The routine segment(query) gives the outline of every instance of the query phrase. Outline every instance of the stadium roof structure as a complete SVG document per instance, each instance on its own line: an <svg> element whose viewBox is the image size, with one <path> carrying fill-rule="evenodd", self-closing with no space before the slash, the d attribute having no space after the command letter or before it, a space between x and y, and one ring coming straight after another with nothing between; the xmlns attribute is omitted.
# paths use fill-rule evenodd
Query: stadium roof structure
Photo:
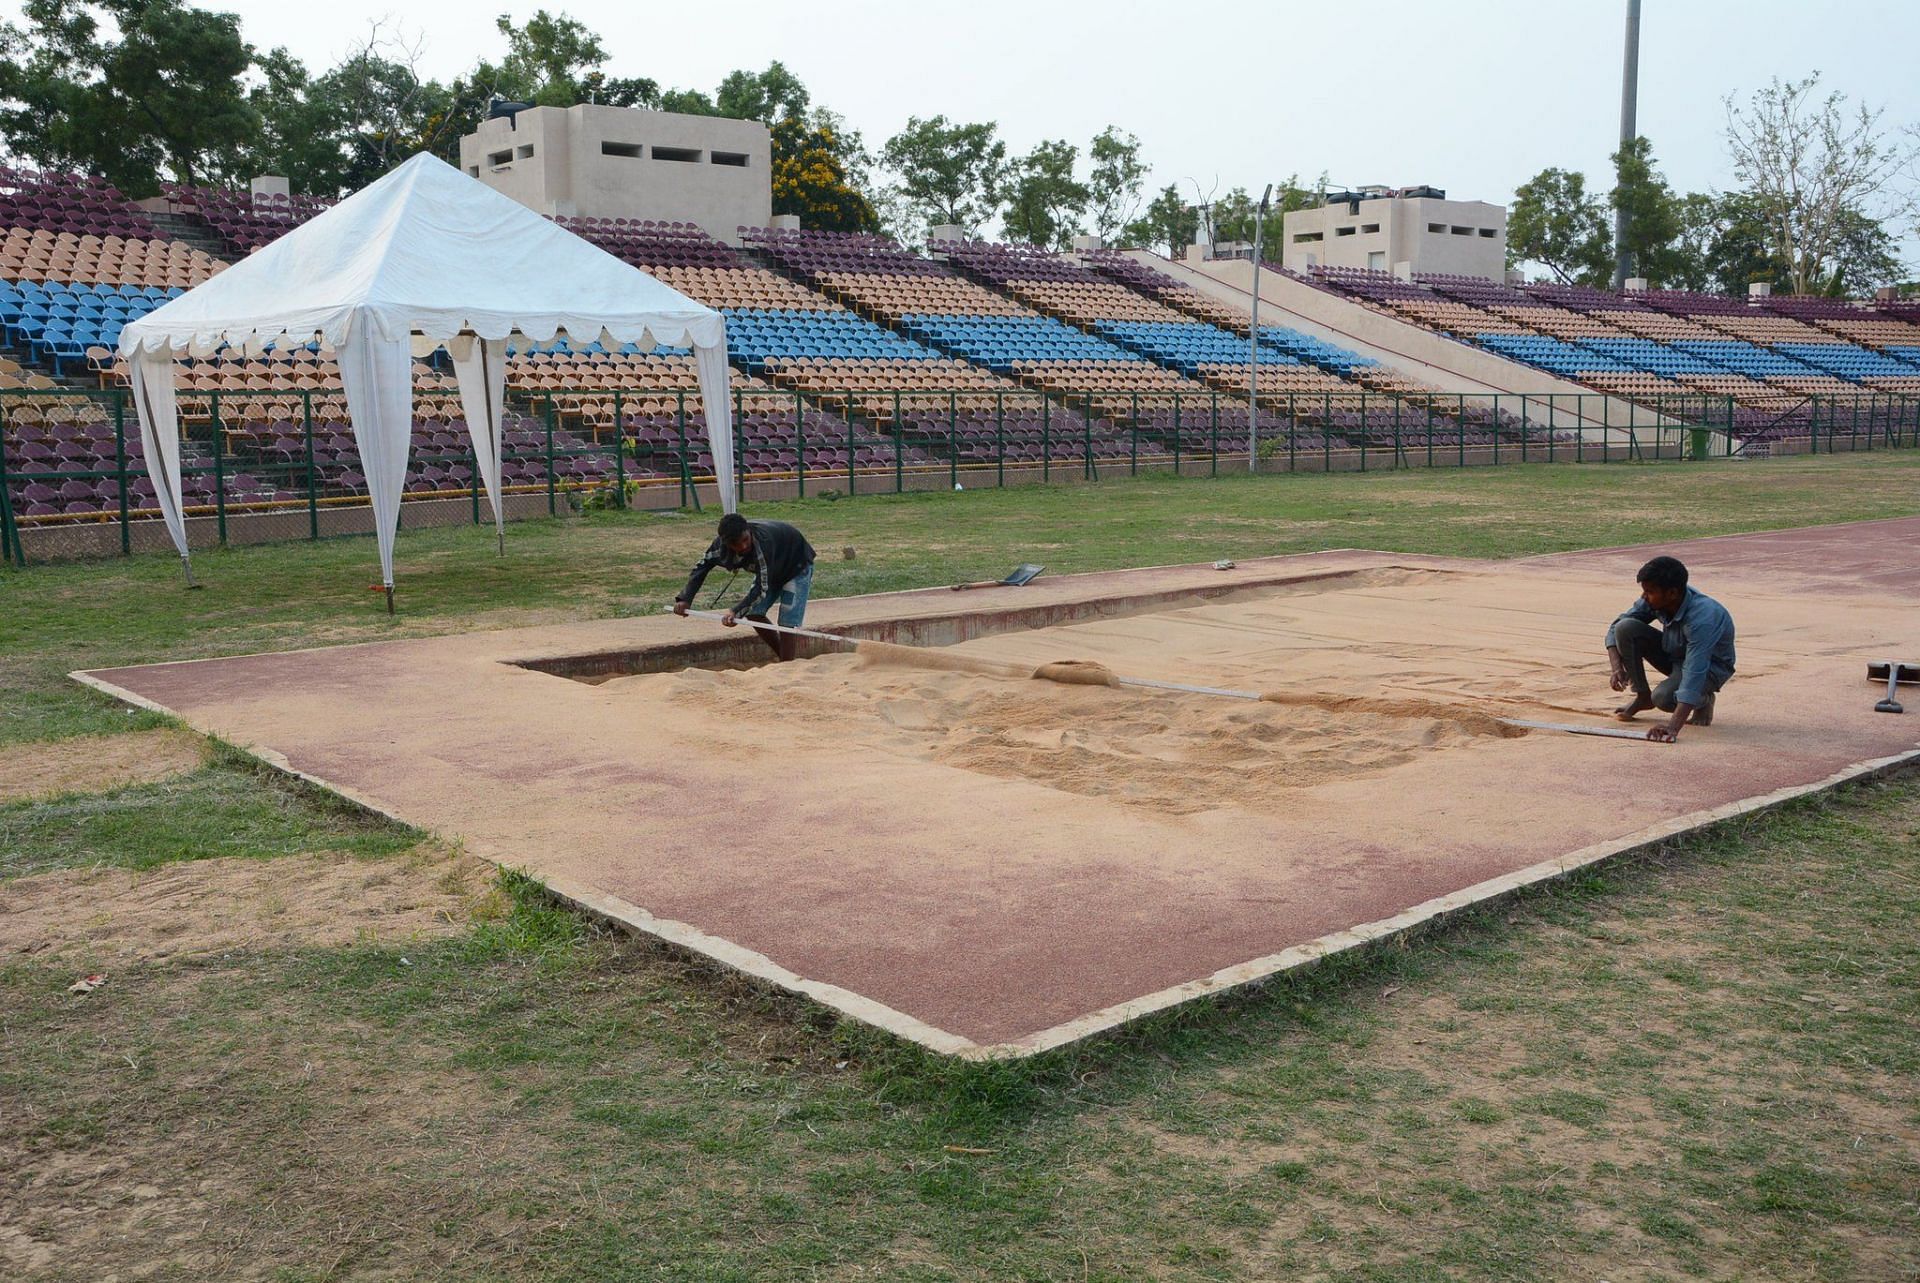
<svg viewBox="0 0 1920 1283"><path fill-rule="evenodd" d="M412 432L411 359L445 345L452 359L476 456L501 533L500 442L507 338L514 334L545 342L563 334L575 342L693 349L722 503L731 510L733 465L725 321L718 313L424 152L211 279L124 327L118 347L130 361L141 433L163 514L184 560L190 555L182 509L173 355L205 355L224 345L252 350L322 340L334 348L376 518L384 587L392 604L393 548Z"/></svg>

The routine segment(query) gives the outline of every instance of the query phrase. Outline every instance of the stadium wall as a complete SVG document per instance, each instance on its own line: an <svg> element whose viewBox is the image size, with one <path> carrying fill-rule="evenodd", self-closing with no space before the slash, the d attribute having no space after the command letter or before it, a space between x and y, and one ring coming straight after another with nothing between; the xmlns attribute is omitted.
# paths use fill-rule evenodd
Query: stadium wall
<svg viewBox="0 0 1920 1283"><path fill-rule="evenodd" d="M582 104L567 108L532 107L511 116L487 120L460 142L460 165L465 172L543 215L690 222L717 239L737 245L739 226L764 227L771 221L770 133L758 122Z"/></svg>

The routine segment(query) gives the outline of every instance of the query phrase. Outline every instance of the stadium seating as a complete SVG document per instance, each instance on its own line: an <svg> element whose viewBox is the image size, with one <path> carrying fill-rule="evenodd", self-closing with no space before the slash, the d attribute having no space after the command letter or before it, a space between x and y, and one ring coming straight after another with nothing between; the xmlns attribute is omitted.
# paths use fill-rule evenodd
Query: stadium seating
<svg viewBox="0 0 1920 1283"><path fill-rule="evenodd" d="M1854 397L1866 391L1920 391L1920 369L1893 339L1920 339L1903 318L1840 300L1767 300L1761 303L1687 291L1649 291L1621 294L1586 286L1543 284L1518 287L1474 277L1422 276L1409 280L1355 269L1315 268L1304 279L1392 314L1609 394L1674 406L1705 396L1731 402L1733 431L1790 431L1794 422L1804 422L1808 396Z"/></svg>
<svg viewBox="0 0 1920 1283"><path fill-rule="evenodd" d="M11 227L0 239L0 280L37 282L60 281L73 283L159 287L189 287L205 280L225 266L202 251L178 242L88 235Z"/></svg>
<svg viewBox="0 0 1920 1283"><path fill-rule="evenodd" d="M1067 461L1139 456L1133 427L1148 433L1147 454L1158 454L1161 443L1144 409L1137 415L1130 395L1075 403L1070 394L1088 385L1049 376L1061 361L1120 361L1129 365L1125 378L1139 379L1137 358L1045 318L881 237L756 229L746 233L747 244L773 263L845 306L844 315L925 353L918 359L869 333L870 351L845 353L848 363L832 368L833 352L820 352L803 367L792 364L776 369L775 378L825 394L825 383L835 380L866 393L847 407L878 422L898 420L904 433L975 463L1006 442L1011 457ZM1136 386L1117 374L1098 388L1109 391ZM1024 362L999 359L1024 341Z"/></svg>
<svg viewBox="0 0 1920 1283"><path fill-rule="evenodd" d="M0 280L0 325L4 325L7 345L25 349L34 359L49 362L60 377L69 363L85 360L89 348L112 349L118 342L122 325L185 291L183 287L148 287L24 280Z"/></svg>
<svg viewBox="0 0 1920 1283"><path fill-rule="evenodd" d="M304 196L262 195L164 183L161 189L171 212L198 217L240 255L250 254L329 207L333 201Z"/></svg>
<svg viewBox="0 0 1920 1283"><path fill-rule="evenodd" d="M963 454L979 453L1011 440L1010 450L1062 458L1151 457L1169 450L1197 453L1210 449L1216 417L1224 431L1237 432L1245 421L1244 407L1120 344L1044 315L1013 297L960 275L950 264L915 254L880 236L757 230L747 232L748 243L773 263L863 315L952 358L952 368L974 370L959 386L976 391L927 407L927 398L911 398L934 429L947 419Z"/></svg>
<svg viewBox="0 0 1920 1283"><path fill-rule="evenodd" d="M1084 256L1083 260L1088 267L1102 276L1159 301L1177 312L1244 336L1251 322L1246 313L1200 292L1123 254L1108 250L1099 250Z"/></svg>
<svg viewBox="0 0 1920 1283"><path fill-rule="evenodd" d="M125 199L112 185L98 178L34 172L25 169L0 166L0 228L122 238L159 239L154 225L143 210Z"/></svg>
<svg viewBox="0 0 1920 1283"><path fill-rule="evenodd" d="M560 219L571 229L727 316L738 457L746 477L1030 463L1063 464L1242 448L1248 424L1249 320L1241 311L1122 254L1061 255L1021 246L943 242L930 257L876 236L754 230L736 250L689 224L613 219ZM222 269L223 262L171 233L249 253L324 210L328 202L182 187L165 190L171 217L151 216L100 181L0 168L0 333L20 359L0 358L10 500L26 522L105 520L157 511L130 415L106 401L48 396L62 384L124 389L128 371L114 354L122 325ZM1785 298L1754 302L1675 292L1617 295L1605 290L1322 269L1315 283L1613 395L1724 400L1739 431L1791 432L1810 394L1920 391L1920 306ZM505 477L510 491L602 487L614 476L666 483L711 472L691 354L562 338L512 350ZM181 360L178 385L189 505L195 511L363 501L366 487L333 354L319 343ZM1511 434L1514 425L1311 334L1268 324L1250 353L1258 363L1266 448L1283 427L1291 450L1477 445ZM414 456L406 487L411 497L472 495L475 481L459 396L442 360L416 365Z"/></svg>

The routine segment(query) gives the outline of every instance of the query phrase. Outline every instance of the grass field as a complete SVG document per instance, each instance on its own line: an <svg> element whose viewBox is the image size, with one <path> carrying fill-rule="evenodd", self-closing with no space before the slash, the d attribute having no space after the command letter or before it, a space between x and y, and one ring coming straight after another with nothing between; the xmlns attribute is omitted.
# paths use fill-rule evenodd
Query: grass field
<svg viewBox="0 0 1920 1283"><path fill-rule="evenodd" d="M1920 782L1908 776L1763 816L1487 911L1428 936L1015 1068L952 1066L587 924L427 838L368 818L217 747L159 770L145 740L160 719L126 712L63 678L81 667L658 610L710 534L710 518L602 513L511 528L504 562L475 529L403 535L400 618L380 614L369 539L237 550L199 558L205 592L185 594L167 557L0 573L0 1276L39 1279L1002 1279L1907 1279L1920 1263ZM1058 572L1352 546L1491 557L1920 512L1920 455L1878 455L1735 465L1557 468L1174 481L771 505L756 511L800 521L821 551L820 596L984 577L1034 559ZM108 790L22 798L8 773L114 758L130 783ZM89 970L109 981L85 997L65 990Z"/></svg>

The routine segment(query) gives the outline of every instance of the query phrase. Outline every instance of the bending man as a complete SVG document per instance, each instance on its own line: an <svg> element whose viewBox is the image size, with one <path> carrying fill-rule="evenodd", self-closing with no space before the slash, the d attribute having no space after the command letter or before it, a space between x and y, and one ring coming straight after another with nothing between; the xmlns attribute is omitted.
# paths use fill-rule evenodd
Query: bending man
<svg viewBox="0 0 1920 1283"><path fill-rule="evenodd" d="M722 623L731 628L742 618L763 623L768 622L766 611L779 601L778 623L785 628L802 627L811 584L815 552L795 526L772 520L751 521L734 512L720 519L717 536L690 574L688 581L674 601L674 613L685 616L708 574L716 567L731 571L752 570L755 579L747 595L723 616ZM781 662L795 658L798 638L766 629L755 630Z"/></svg>
<svg viewBox="0 0 1920 1283"><path fill-rule="evenodd" d="M1630 722L1641 712L1656 708L1671 715L1667 721L1648 730L1648 740L1674 742L1685 724L1709 725L1713 717L1717 692L1735 672L1735 629L1730 615L1719 603L1688 586L1688 569L1675 558L1660 555L1646 563L1636 575L1643 596L1614 620L1605 637L1612 673L1612 690L1633 690L1633 699L1615 711L1616 718ZM1646 668L1650 665L1666 677L1657 687L1649 688Z"/></svg>

